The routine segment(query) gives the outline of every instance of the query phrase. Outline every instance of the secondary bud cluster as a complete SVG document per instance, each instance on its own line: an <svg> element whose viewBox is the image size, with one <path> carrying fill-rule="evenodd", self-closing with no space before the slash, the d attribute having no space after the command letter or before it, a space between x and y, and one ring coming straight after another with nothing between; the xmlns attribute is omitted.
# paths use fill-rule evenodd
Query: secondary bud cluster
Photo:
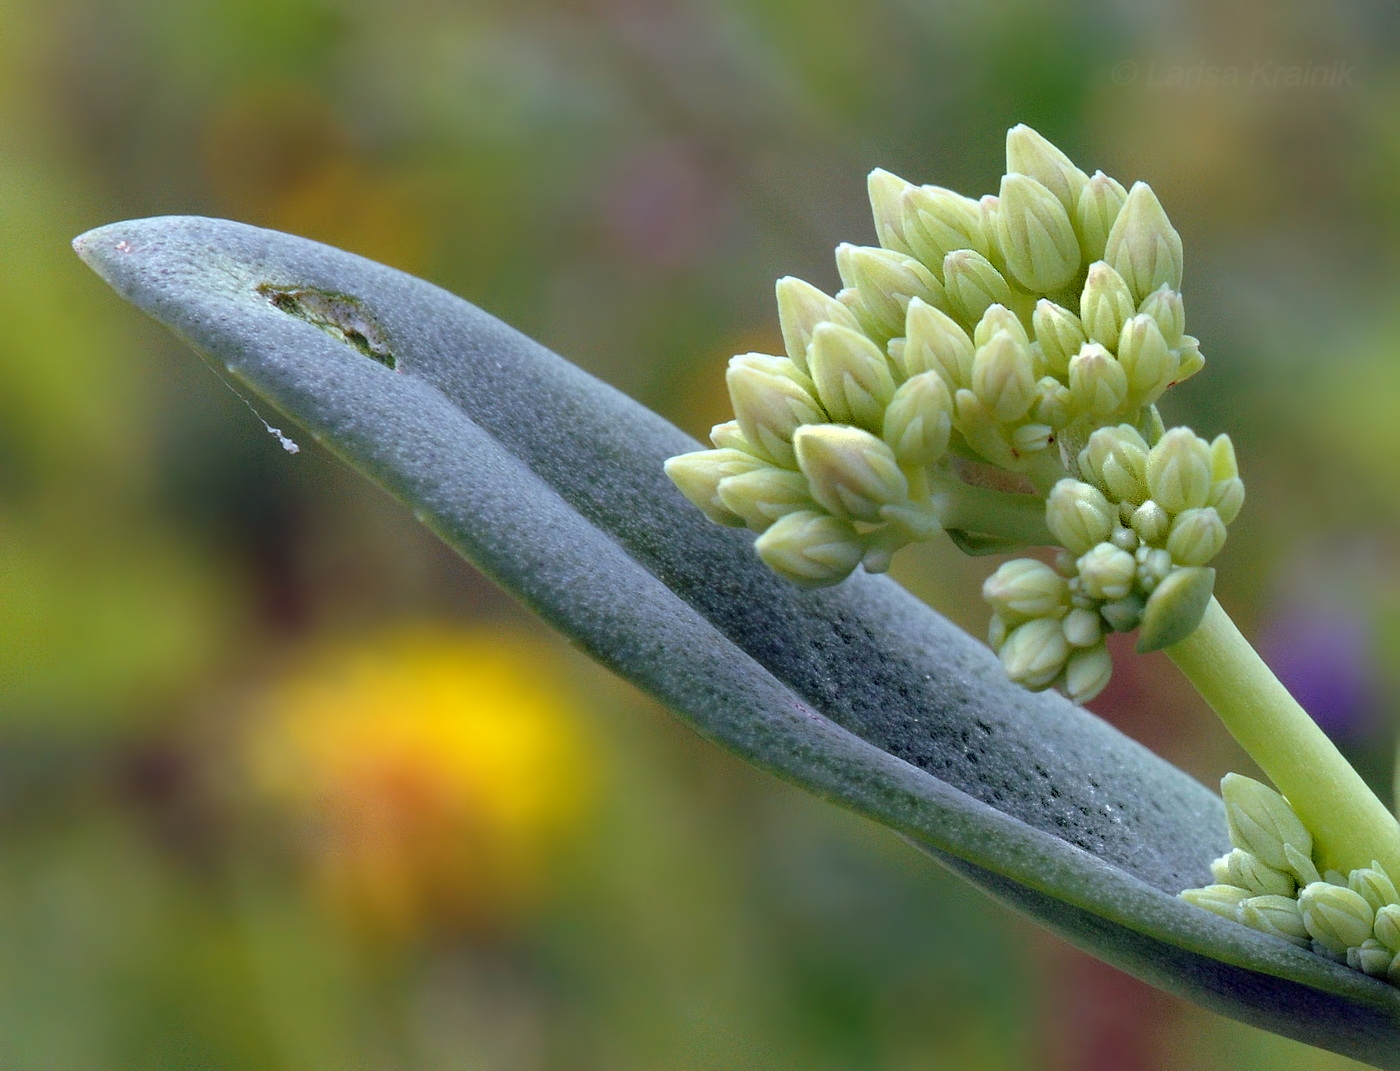
<svg viewBox="0 0 1400 1071"><path fill-rule="evenodd" d="M1336 871L1319 872L1312 856L1313 839L1284 797L1255 780L1233 773L1221 780L1232 850L1212 863L1213 884L1183 891L1179 896L1191 903L1374 976L1400 985L1400 893L1378 861L1344 875Z"/></svg>
<svg viewBox="0 0 1400 1071"><path fill-rule="evenodd" d="M1108 683L1112 666L1103 642L1107 632L1141 629L1137 648L1147 652L1178 642L1196 629L1212 595L1214 571L1205 567L1225 543L1227 525L1239 513L1244 493L1230 440L1224 434L1209 444L1184 427L1170 430L1151 446L1135 427L1124 425L1096 430L1076 460L1082 479L1064 478L1055 485L1047 499L1047 526L1063 548L1053 568L1027 559L1005 563L984 585L984 596L994 611L989 637L1010 677L1033 690L1054 685L1078 702L1088 701Z"/></svg>

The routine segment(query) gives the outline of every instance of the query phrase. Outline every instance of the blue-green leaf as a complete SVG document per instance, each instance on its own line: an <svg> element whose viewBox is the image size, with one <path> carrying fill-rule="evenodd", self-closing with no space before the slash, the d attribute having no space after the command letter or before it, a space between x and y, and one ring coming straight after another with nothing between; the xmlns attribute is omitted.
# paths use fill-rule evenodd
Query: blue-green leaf
<svg viewBox="0 0 1400 1071"><path fill-rule="evenodd" d="M660 418L469 304L423 281L319 244L230 222L171 217L114 224L79 237L76 250L113 287L301 423L315 438L404 501L436 533L604 664L656 696L705 734L768 770L896 829L970 880L1126 971L1232 1017L1385 1067L1400 1067L1400 990L1184 903L1174 893L1209 881L1209 861L1228 847L1222 808L1216 795L1090 714L1051 693L1031 695L1007 683L992 653L887 579L860 574L831 590L801 591L775 577L752 555L750 534L710 524L668 483L661 462L696 445Z"/></svg>

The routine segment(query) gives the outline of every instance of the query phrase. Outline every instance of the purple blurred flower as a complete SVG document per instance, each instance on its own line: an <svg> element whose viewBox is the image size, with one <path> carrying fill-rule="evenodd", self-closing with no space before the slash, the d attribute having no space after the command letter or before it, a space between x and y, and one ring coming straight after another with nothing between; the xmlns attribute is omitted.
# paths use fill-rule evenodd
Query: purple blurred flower
<svg viewBox="0 0 1400 1071"><path fill-rule="evenodd" d="M1378 704L1377 676L1372 657L1372 637L1367 621L1354 609L1338 605L1299 602L1288 604L1266 624L1258 646L1262 656L1293 695L1330 738L1340 741L1360 740L1374 734Z"/></svg>

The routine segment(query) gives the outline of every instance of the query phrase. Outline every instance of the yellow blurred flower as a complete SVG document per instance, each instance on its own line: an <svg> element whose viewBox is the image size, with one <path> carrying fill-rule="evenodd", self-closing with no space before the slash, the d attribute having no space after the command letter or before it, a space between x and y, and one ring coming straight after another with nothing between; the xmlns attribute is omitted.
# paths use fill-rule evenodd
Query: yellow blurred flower
<svg viewBox="0 0 1400 1071"><path fill-rule="evenodd" d="M399 936L444 929L479 931L508 926L546 893L553 859L581 825L594 792L596 755L584 737L575 698L541 667L542 653L529 637L422 624L395 628L332 648L297 669L264 696L248 737L248 770L253 793L292 826L316 890L355 922Z"/></svg>

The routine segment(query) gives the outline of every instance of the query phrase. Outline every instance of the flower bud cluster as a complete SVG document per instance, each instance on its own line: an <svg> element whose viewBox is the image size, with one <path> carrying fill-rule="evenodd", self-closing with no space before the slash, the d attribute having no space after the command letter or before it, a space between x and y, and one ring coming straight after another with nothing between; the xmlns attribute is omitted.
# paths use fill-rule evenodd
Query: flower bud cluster
<svg viewBox="0 0 1400 1071"><path fill-rule="evenodd" d="M869 187L879 247L840 245L835 256L844 288L833 297L793 277L776 284L785 355L744 354L731 360L727 378L735 419L712 430L713 449L672 458L666 470L678 487L714 521L757 530L756 550L773 569L800 584L836 584L860 564L881 571L899 546L934 535L944 520L938 488L957 487L970 460L1027 477L1043 490L1066 471L1065 443L1083 443L1094 429L1113 422L1141 423L1166 387L1196 372L1203 364L1196 341L1184 333L1181 241L1149 186L1139 182L1130 191L1101 172L1090 177L1035 131L1020 125L1007 133L1006 174L997 193L975 200L936 186L916 186L880 169L871 174ZM965 520L948 527L976 532Z"/></svg>
<svg viewBox="0 0 1400 1071"><path fill-rule="evenodd" d="M1226 527L1239 513L1244 493L1230 439L1223 434L1210 444L1185 428L1170 429L1152 446L1136 428L1127 424L1095 430L1076 460L1082 479L1064 478L1055 485L1047 499L1047 525L1062 547L1054 568L1024 559L1005 563L984 585L984 596L993 609L990 637L1010 678L1033 690L1054 685L1078 703L1091 699L1108 683L1112 665L1103 642L1107 632L1140 629L1137 649L1148 652L1178 642L1196 629L1212 595L1214 570L1205 567L1225 543Z"/></svg>
<svg viewBox="0 0 1400 1071"><path fill-rule="evenodd" d="M1335 871L1319 872L1312 855L1313 839L1282 795L1255 780L1233 773L1222 779L1221 788L1233 850L1211 863L1213 884L1179 893L1188 902L1361 971L1400 986L1400 893L1378 861L1345 875Z"/></svg>

